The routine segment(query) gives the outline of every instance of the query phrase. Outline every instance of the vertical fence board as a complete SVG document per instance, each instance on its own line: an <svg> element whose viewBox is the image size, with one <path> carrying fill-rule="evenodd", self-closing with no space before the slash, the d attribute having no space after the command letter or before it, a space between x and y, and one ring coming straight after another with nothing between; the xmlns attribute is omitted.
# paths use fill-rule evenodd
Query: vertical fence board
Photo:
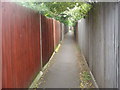
<svg viewBox="0 0 120 90"><path fill-rule="evenodd" d="M55 20L54 21L54 43L55 41L54 45L55 49L60 42L61 36L61 31L60 22Z"/></svg>
<svg viewBox="0 0 120 90"><path fill-rule="evenodd" d="M46 30L46 28L45 24L46 26L46 21L44 20L46 20L44 16L41 15L41 26L42 38L42 58L43 66L46 62L46 57L48 56L45 56L45 52L47 51L47 47L45 46L48 44L45 44L46 40L47 39L43 37L47 35L45 35L46 33L45 34ZM42 26L42 24L43 24L43 25Z"/></svg>
<svg viewBox="0 0 120 90"><path fill-rule="evenodd" d="M12 50L11 45L11 34L10 30L12 26L11 24L13 23L11 22L12 23L9 22L13 20L11 20L12 18L11 16L13 15L9 12L13 6L11 5L9 8L9 4L5 3L2 3L2 45L3 51L2 49L3 54L3 58L2 61L3 59L2 63L3 61L2 65L3 63L2 67L3 71L2 69L3 74L2 72L2 79L3 77L2 82L3 87L2 85L3 88L7 87L5 88L9 87L13 87L13 88L15 87L14 82L13 76L13 72L11 56L12 56L11 53L11 48ZM8 15L10 16L7 16Z"/></svg>
<svg viewBox="0 0 120 90"><path fill-rule="evenodd" d="M28 87L35 76L40 69L40 26L39 17L39 13L32 10L18 5L14 3L9 3L7 2L3 4L3 13L2 11L3 19L3 27L2 32L3 54L3 88L8 88L13 87L11 88L18 87L16 88L24 87Z"/></svg>
<svg viewBox="0 0 120 90"><path fill-rule="evenodd" d="M54 41L53 28L53 20L45 17L46 16L41 16L41 23L42 37L42 61L44 66L49 60L54 50Z"/></svg>
<svg viewBox="0 0 120 90"><path fill-rule="evenodd" d="M42 36L42 57L43 65L45 65L49 60L51 56L54 51L54 50L60 42L61 38L61 34L62 32L61 31L60 22L57 21L53 19L47 18L45 16L41 16L41 22Z"/></svg>
<svg viewBox="0 0 120 90"><path fill-rule="evenodd" d="M55 40L56 42L55 37L55 20L53 18L53 35L54 41L53 39L54 43L54 50L55 48Z"/></svg>

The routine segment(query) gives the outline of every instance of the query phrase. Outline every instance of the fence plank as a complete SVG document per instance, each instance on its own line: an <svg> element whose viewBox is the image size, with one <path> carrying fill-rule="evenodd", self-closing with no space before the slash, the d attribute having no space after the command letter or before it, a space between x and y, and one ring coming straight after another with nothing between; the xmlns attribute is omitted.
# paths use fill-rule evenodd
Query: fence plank
<svg viewBox="0 0 120 90"><path fill-rule="evenodd" d="M41 16L41 23L42 37L42 58L43 66L48 62L51 56L54 51L54 41L53 28L53 20L45 17L46 16Z"/></svg>

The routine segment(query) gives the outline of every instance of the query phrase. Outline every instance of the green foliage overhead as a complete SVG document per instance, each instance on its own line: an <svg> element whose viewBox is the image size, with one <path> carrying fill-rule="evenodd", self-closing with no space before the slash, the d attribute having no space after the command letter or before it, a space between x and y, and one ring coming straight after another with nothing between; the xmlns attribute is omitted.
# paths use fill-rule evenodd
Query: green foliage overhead
<svg viewBox="0 0 120 90"><path fill-rule="evenodd" d="M52 12L58 14L60 14L65 11L69 8L71 9L75 7L76 3L74 2L48 2L44 4L49 8L49 10ZM83 3L79 3L79 7L81 4Z"/></svg>
<svg viewBox="0 0 120 90"><path fill-rule="evenodd" d="M47 17L53 18L57 20L58 20L66 25L73 26L75 25L77 21L86 16L87 16L88 11L92 8L92 5L87 3L79 2L43 2L45 3L39 2L21 2L22 5L33 9L38 11L42 14Z"/></svg>

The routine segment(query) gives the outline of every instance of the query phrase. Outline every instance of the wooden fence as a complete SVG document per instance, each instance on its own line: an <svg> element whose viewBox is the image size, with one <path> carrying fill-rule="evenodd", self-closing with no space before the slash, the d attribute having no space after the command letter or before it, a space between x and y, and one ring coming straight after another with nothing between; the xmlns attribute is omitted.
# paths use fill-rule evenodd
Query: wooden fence
<svg viewBox="0 0 120 90"><path fill-rule="evenodd" d="M61 30L60 22L57 21L53 19L47 18L41 15L37 12L33 10L16 4L12 2L5 2L3 3L0 3L0 7L2 5L2 7L0 9L0 13L2 13L2 28L0 31L0 66L2 66L2 67L2 71L0 67L0 77L1 75L1 70L2 72L2 81L0 80L0 86L2 82L2 89L3 88L26 88L30 85L32 81L40 70L42 69L41 67L47 63L55 49L60 42L61 34L63 30ZM2 12L1 11L2 8ZM0 20L1 21L1 17ZM2 61L2 65L1 64ZM1 89L1 85L0 87Z"/></svg>
<svg viewBox="0 0 120 90"><path fill-rule="evenodd" d="M42 32L41 30L42 34L42 58L43 62L42 60L44 66L49 60L51 56L54 51L54 37L53 33L54 35L53 30L53 20L51 19L46 18L45 16L41 16L41 28Z"/></svg>
<svg viewBox="0 0 120 90"><path fill-rule="evenodd" d="M97 82L99 87L106 88L117 88L118 86L118 80L119 78L118 73L120 73L120 72L117 71L120 69L118 65L119 58L118 57L118 30L119 32L118 25L118 14L119 10L118 7L119 7L118 3L97 3L89 13L87 18L83 19L78 22L78 28L76 32L76 35L77 41L81 50L81 51L84 55L93 74Z"/></svg>
<svg viewBox="0 0 120 90"><path fill-rule="evenodd" d="M61 41L62 33L61 35L62 31L62 27L61 29L62 26L59 26L62 24L60 22L53 19L47 18L46 17L41 15L41 28L42 32L41 30L42 34L42 61L44 66L49 60L55 49L60 42Z"/></svg>
<svg viewBox="0 0 120 90"><path fill-rule="evenodd" d="M3 64L2 69L3 67L2 80L2 87L5 88L7 87L11 88L27 87L31 84L30 83L36 75L37 73L40 69L40 32L40 28L39 23L40 25L39 17L39 13L32 10L18 5L13 3L2 3L2 46L3 44L2 49L3 54L2 52L3 59L2 57Z"/></svg>
<svg viewBox="0 0 120 90"><path fill-rule="evenodd" d="M54 50L60 42L61 36L61 31L62 31L60 26L60 22L55 20L53 20L54 27L53 31L54 29Z"/></svg>

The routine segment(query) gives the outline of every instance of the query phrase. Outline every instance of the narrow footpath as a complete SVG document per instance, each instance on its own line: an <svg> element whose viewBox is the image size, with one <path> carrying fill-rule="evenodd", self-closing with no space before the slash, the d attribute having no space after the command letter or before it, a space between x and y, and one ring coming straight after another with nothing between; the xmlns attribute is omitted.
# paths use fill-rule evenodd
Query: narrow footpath
<svg viewBox="0 0 120 90"><path fill-rule="evenodd" d="M81 57L79 49L78 50L77 45L74 39L74 33L71 31L66 34L64 39L60 47L58 52L54 55L48 68L45 73L42 77L38 86L40 87L38 88L80 88L80 75L81 67L80 63L81 63L80 61L82 57Z"/></svg>

